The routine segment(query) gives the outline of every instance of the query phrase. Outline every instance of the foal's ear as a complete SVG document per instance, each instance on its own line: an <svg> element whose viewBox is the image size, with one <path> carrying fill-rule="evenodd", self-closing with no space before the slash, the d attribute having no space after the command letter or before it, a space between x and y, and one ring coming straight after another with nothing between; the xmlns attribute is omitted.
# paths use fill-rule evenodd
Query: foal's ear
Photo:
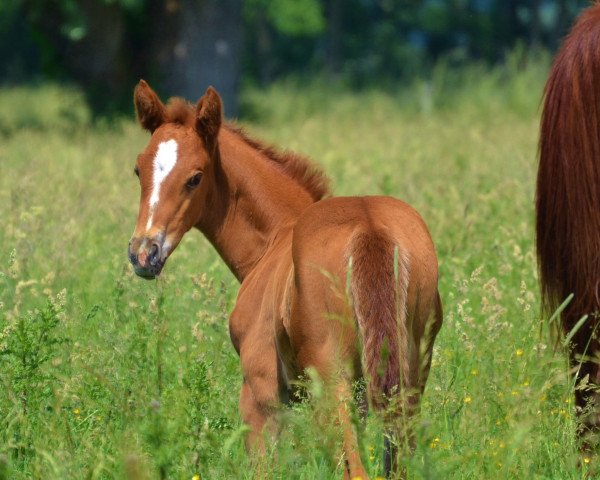
<svg viewBox="0 0 600 480"><path fill-rule="evenodd" d="M165 107L157 95L144 80L140 80L134 91L134 104L138 120L142 127L152 133L161 125L166 121L166 114Z"/></svg>
<svg viewBox="0 0 600 480"><path fill-rule="evenodd" d="M199 135L204 139L208 147L213 145L218 133L222 122L222 101L217 91L210 85L198 102L196 109L196 129Z"/></svg>

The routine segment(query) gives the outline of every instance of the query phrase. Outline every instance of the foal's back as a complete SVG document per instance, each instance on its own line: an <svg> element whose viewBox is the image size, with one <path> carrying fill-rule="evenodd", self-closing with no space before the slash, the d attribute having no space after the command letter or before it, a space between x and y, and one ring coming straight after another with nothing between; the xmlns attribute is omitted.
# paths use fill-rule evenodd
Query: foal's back
<svg viewBox="0 0 600 480"><path fill-rule="evenodd" d="M356 322L360 325L360 316L376 318L363 318L366 325L384 321L380 318L390 313L401 337L399 342L406 342L404 380L415 388L424 383L427 373L421 366L419 351L428 349L430 342L425 336L428 320L431 337L435 337L441 323L441 308L437 291L438 267L434 246L426 226L419 214L406 203L390 197L374 196L370 197L336 197L320 201L307 208L300 217L294 229L292 251L297 290L296 315L292 319L292 344L296 335L299 343L317 342L323 344L323 355L330 355L328 344L339 344L336 353L342 360L354 364L357 371L361 363ZM298 345L300 363L314 364L328 361L317 353L303 355L302 345ZM401 308L405 316L399 319L396 314L396 308ZM428 344L421 349L423 339ZM355 371L357 378L363 372Z"/></svg>
<svg viewBox="0 0 600 480"><path fill-rule="evenodd" d="M339 273L347 268L352 242L362 235L378 236L387 240L397 247L400 255L407 255L411 268L411 281L418 280L419 287L432 286L437 290L438 267L434 246L426 226L419 213L406 203L392 197L376 196L366 197L334 197L317 202L306 209L299 219L294 229L293 248L295 267L303 267L296 262L304 264L312 262L332 274Z"/></svg>

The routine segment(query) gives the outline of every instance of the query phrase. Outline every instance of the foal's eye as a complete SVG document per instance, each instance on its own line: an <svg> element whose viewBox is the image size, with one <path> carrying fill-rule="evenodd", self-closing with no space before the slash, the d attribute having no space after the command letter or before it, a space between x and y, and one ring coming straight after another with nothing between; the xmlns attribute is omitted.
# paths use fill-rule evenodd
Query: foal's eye
<svg viewBox="0 0 600 480"><path fill-rule="evenodd" d="M136 166L135 165L133 172L134 171L135 174L138 178L139 176L139 168Z"/></svg>
<svg viewBox="0 0 600 480"><path fill-rule="evenodd" d="M186 187L190 188L194 188L199 185L202 175L201 173L197 173L197 174L189 178L187 182L186 183Z"/></svg>

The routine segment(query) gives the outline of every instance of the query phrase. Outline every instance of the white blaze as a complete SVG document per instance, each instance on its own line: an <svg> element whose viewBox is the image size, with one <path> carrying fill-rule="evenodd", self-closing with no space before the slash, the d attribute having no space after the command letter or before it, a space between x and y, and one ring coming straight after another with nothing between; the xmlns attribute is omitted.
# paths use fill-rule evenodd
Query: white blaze
<svg viewBox="0 0 600 480"><path fill-rule="evenodd" d="M177 158L178 143L172 139L161 143L160 142L153 164L153 184L152 193L149 200L149 216L147 224L147 230L151 229L154 211L159 201L160 188L162 183L175 166Z"/></svg>

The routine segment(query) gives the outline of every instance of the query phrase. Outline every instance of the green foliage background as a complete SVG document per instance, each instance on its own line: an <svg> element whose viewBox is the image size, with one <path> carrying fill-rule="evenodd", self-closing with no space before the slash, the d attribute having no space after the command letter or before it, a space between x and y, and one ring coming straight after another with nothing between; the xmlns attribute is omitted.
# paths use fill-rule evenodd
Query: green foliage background
<svg viewBox="0 0 600 480"><path fill-rule="evenodd" d="M374 0L239 0L239 7L243 10L242 22L234 28L245 31L243 46L234 61L244 65L240 76L247 83L265 86L282 77L293 75L312 75L325 72L338 78L343 78L354 87L427 76L440 58L447 58L457 67L474 60L495 64L504 61L506 54L518 45L554 50L578 13L590 3L586 0ZM156 25L165 11L189 8L199 10L213 0L99 0L106 8L88 9L89 0L4 0L0 5L0 53L4 59L0 68L0 82L18 82L35 80L40 78L81 82L85 88L93 88L96 81L114 97L124 92L114 90L109 79L127 93L140 76L155 75L157 79L168 75L169 71L155 72L158 61L153 56L154 31L147 25ZM101 35L92 38L94 22L99 22L102 15L122 20L126 27L120 46L126 60L114 60L113 71L103 73L97 79L81 72L69 59L76 47L88 41L90 50L103 47L94 43L108 41Z"/></svg>
<svg viewBox="0 0 600 480"><path fill-rule="evenodd" d="M48 85L39 88L21 87L0 89L0 458L0 479L163 478L274 478L323 479L342 477L335 426L317 420L321 393L315 384L308 391L312 400L281 411L282 431L261 463L245 453L237 406L240 377L238 361L228 336L227 317L234 304L238 284L198 232L188 232L158 281L148 282L135 277L127 263L126 248L136 218L139 191L132 167L148 136L130 119L94 123L80 91ZM244 123L250 132L281 146L310 155L330 174L336 195L390 194L408 201L423 214L437 246L441 271L440 283L446 322L435 346L432 371L417 424L417 446L414 456L405 460L410 479L584 478L596 459L583 458L581 469L574 439L575 423L565 357L552 346L547 327L538 317L538 290L533 245L533 204L539 100L550 59L526 63L518 50L498 69L475 65L459 72L438 62L430 79L386 93L371 88L358 93L323 83L279 82L265 91L247 89L243 99L248 116ZM382 474L381 427L377 418L370 415L363 438L363 457L372 476Z"/></svg>

